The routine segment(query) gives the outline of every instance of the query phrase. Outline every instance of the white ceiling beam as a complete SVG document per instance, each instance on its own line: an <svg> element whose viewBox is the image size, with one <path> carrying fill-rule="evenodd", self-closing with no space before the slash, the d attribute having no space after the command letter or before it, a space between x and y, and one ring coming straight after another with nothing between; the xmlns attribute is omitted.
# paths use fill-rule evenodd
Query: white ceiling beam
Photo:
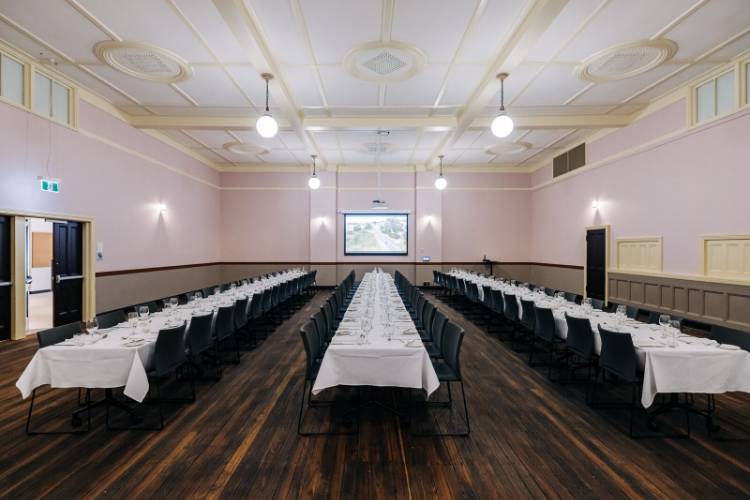
<svg viewBox="0 0 750 500"><path fill-rule="evenodd" d="M632 115L608 115L598 114L596 115L582 115L516 116L513 117L515 127L521 129L548 129L589 128L620 128L629 125L632 121ZM489 128L494 117L485 117L478 118L471 124L469 128L476 129L485 129Z"/></svg>
<svg viewBox="0 0 750 500"><path fill-rule="evenodd" d="M427 164L431 163L437 155L447 151L481 114L499 90L500 83L496 76L499 72L506 72L511 73L524 59L531 48L538 40L567 4L569 0L533 0L525 10L520 20L514 26L478 86L473 92L466 105L459 115L456 130L441 143L428 160Z"/></svg>
<svg viewBox="0 0 750 500"><path fill-rule="evenodd" d="M162 129L215 129L222 130L226 129L241 130L247 130L254 129L256 119L252 117L198 116L152 116L130 115L128 122L135 128ZM277 118L280 129L288 129L290 125L286 120Z"/></svg>
<svg viewBox="0 0 750 500"><path fill-rule="evenodd" d="M246 49L250 62L259 73L269 72L276 77L270 81L269 90L277 107L288 121L288 126L295 132L311 154L318 154L323 164L327 163L321 154L311 136L304 130L298 109L287 86L281 77L281 71L273 56L263 32L257 16L243 0L212 0L215 6L242 47ZM258 85L264 85L259 75ZM280 116L275 116L278 122Z"/></svg>

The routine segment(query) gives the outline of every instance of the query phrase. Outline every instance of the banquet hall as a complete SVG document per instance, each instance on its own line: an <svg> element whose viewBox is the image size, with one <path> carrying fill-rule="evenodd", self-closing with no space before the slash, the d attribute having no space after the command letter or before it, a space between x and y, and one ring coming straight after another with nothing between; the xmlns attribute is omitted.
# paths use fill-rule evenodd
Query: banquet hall
<svg viewBox="0 0 750 500"><path fill-rule="evenodd" d="M750 116L750 3L740 0L0 0L0 497L333 498L750 497Z"/></svg>

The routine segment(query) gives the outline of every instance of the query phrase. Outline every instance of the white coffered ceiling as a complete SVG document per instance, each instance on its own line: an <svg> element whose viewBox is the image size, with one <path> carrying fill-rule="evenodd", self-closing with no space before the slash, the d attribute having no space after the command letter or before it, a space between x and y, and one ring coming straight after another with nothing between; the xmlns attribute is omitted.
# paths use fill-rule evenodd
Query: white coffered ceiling
<svg viewBox="0 0 750 500"><path fill-rule="evenodd" d="M482 165L525 166L580 141L598 129L627 123L622 119L679 86L750 48L750 7L745 0L129 0L0 0L0 39L34 56L55 57L57 70L133 117L134 126L154 129L224 168L249 164L306 165L314 152L327 164L431 164L444 153L446 165ZM638 76L604 83L585 82L574 74L575 67L587 58L615 45L663 38L675 41L679 49L670 60ZM164 48L185 60L193 70L190 79L170 84L140 80L107 66L94 55L93 46L103 40L139 42ZM409 79L384 83L355 78L343 63L349 51L370 42L398 42L424 56L424 65ZM527 149L497 147L491 155L487 150L501 142L488 133L487 125L500 103L496 73L510 71L505 90L505 104L520 126L506 141L522 142ZM262 139L251 127L264 106L265 87L259 75L267 70L276 75L271 84L271 109L283 127L277 138ZM237 154L224 146L235 141L257 145L263 154ZM379 140L387 145L379 160L365 145L376 142L378 129L392 132Z"/></svg>

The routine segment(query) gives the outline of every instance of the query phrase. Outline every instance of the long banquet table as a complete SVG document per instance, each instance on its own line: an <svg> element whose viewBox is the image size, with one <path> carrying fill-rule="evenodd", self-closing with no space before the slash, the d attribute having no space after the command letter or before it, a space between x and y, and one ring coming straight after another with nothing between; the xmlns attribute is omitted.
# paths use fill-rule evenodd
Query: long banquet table
<svg viewBox="0 0 750 500"><path fill-rule="evenodd" d="M389 274L372 272L365 274L323 358L319 372L312 390L315 395L325 389L341 385L415 388L425 390L428 396L438 389L439 382L427 352ZM372 330L363 338L363 327L367 319L371 320ZM387 338L390 327L391 339Z"/></svg>
<svg viewBox="0 0 750 500"><path fill-rule="evenodd" d="M159 329L177 327L185 323L188 327L192 317L216 313L219 307L233 304L236 300L246 297L251 297L265 289L303 275L302 271L290 271L260 280L202 299L179 306L172 313L165 311L149 315L146 320L139 320L135 327L125 322L108 329L100 329L96 334L76 336L64 342L38 349L16 384L25 400L34 389L43 385L49 385L54 388L92 388L108 389L122 387L125 395L138 402L142 402L149 390L147 371L151 364Z"/></svg>
<svg viewBox="0 0 750 500"><path fill-rule="evenodd" d="M618 318L615 314L602 311L591 310L563 299L552 298L542 293L487 277L459 270L448 273L457 278L472 282L478 285L481 300L483 296L483 285L502 292L504 297L515 296L522 316L521 299L534 301L535 306L552 308L558 337L567 338L567 325L565 314L589 319L594 334L595 350L598 355L601 348L601 340L597 326L601 324L609 329L631 335L644 375L641 402L646 409L652 405L657 394L681 393L702 394L717 394L733 391L750 392L750 353L735 346L722 345L711 339L692 336L635 320ZM673 333L676 337L676 342L673 346L670 337Z"/></svg>

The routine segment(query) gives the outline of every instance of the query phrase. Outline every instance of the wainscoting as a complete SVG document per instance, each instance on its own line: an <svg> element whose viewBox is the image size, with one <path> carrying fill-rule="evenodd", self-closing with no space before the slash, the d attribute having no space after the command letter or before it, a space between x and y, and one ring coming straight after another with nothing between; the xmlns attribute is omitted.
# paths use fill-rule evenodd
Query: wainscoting
<svg viewBox="0 0 750 500"><path fill-rule="evenodd" d="M744 285L704 281L705 280L663 276L653 276L609 271L609 300L667 313L704 323L722 325L745 331L750 332L750 285Z"/></svg>

